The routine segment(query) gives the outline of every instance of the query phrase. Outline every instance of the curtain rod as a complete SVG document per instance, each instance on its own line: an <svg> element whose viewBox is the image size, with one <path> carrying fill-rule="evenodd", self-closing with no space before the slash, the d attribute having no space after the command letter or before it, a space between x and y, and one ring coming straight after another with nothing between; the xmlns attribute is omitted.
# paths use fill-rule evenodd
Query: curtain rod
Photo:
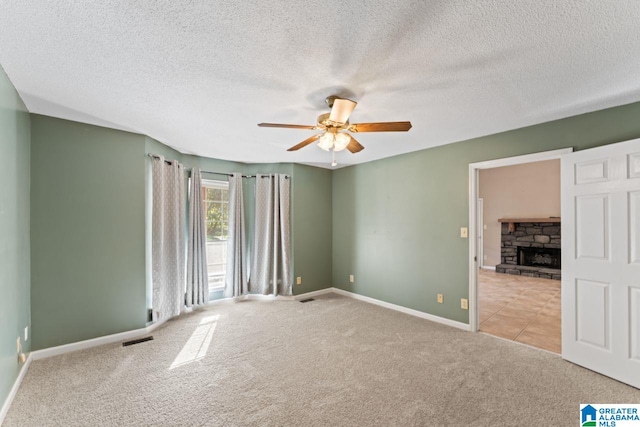
<svg viewBox="0 0 640 427"><path fill-rule="evenodd" d="M215 174L220 175L233 176L233 174L232 173L224 172L218 172L201 170L201 173ZM160 158L160 156L155 154L150 153L146 155L151 158ZM253 175L242 175L243 178L254 178L257 176ZM165 163L170 164L172 164L172 161L166 160L165 158ZM261 177L264 178L271 175L272 174L266 174ZM284 175L286 179L290 179L289 175ZM187 169L185 170L191 171L191 169Z"/></svg>

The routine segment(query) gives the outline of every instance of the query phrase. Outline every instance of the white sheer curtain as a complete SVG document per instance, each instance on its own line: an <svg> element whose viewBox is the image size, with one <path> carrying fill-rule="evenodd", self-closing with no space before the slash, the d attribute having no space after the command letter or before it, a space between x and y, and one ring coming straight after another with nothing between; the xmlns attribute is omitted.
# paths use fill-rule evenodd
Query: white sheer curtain
<svg viewBox="0 0 640 427"><path fill-rule="evenodd" d="M225 279L225 289L224 293L225 297L235 297L247 293L247 276L246 241L244 215L243 188L242 175L239 173L234 173L229 179L229 208L228 229L227 252L227 261Z"/></svg>
<svg viewBox="0 0 640 427"><path fill-rule="evenodd" d="M187 256L187 276L185 305L188 307L207 303L209 299L207 266L206 251L206 235L205 220L203 200L203 189L201 183L201 172L199 168L193 167L191 174L189 193L189 218Z"/></svg>
<svg viewBox="0 0 640 427"><path fill-rule="evenodd" d="M255 227L254 242L251 255L252 265L249 281L249 291L253 293L281 295L291 295L290 258L290 180L288 176L280 174L266 175L257 174L255 188Z"/></svg>
<svg viewBox="0 0 640 427"><path fill-rule="evenodd" d="M154 320L168 318L179 314L184 303L185 269L185 211L186 205L184 173L183 166L176 161L165 161L163 156L152 157L152 183L153 187L152 218L152 273L153 285L152 306L154 314Z"/></svg>

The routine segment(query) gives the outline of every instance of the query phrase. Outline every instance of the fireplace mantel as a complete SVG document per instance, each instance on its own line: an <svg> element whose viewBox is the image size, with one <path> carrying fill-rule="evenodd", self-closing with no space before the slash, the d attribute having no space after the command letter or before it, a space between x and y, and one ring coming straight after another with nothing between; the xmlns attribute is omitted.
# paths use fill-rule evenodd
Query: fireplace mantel
<svg viewBox="0 0 640 427"><path fill-rule="evenodd" d="M502 218L498 219L498 222L503 223L509 223L509 231L512 232L515 230L515 224L520 223L561 223L561 217L547 217L545 218Z"/></svg>
<svg viewBox="0 0 640 427"><path fill-rule="evenodd" d="M547 217L545 218L500 218L498 221L501 223L509 222L507 223L561 223L561 217Z"/></svg>

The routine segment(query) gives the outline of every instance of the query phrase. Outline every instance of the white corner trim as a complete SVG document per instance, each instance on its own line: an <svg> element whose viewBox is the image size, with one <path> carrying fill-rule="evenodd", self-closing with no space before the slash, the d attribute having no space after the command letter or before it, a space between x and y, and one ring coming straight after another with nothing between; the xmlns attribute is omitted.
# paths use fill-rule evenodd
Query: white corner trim
<svg viewBox="0 0 640 427"><path fill-rule="evenodd" d="M331 288L320 289L322 290L313 291L297 295L294 296L295 301L299 301L305 299L311 298L322 295L330 293L332 293L334 288L329 287Z"/></svg>
<svg viewBox="0 0 640 427"><path fill-rule="evenodd" d="M17 377L11 389L0 410L0 426L3 422L16 395L26 373L30 365L32 359L31 354L29 354L25 363L21 368Z"/></svg>
<svg viewBox="0 0 640 427"><path fill-rule="evenodd" d="M470 331L470 326L467 324L449 319L423 312L398 305L379 300L369 297L336 288L331 288L331 292L358 300L362 301L407 314L438 323L453 327L467 331Z"/></svg>
<svg viewBox="0 0 640 427"><path fill-rule="evenodd" d="M142 335L149 334L170 319L162 319L144 328L109 335L63 345L34 351L30 354L34 361L71 352L82 350L93 347L132 339Z"/></svg>

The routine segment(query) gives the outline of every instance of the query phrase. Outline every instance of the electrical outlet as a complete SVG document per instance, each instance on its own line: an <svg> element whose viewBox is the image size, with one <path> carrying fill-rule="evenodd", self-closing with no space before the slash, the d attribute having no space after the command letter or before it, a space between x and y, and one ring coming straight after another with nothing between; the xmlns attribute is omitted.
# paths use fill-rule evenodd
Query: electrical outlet
<svg viewBox="0 0 640 427"><path fill-rule="evenodd" d="M483 258L484 260L488 260L488 256L486 255L484 255Z"/></svg>
<svg viewBox="0 0 640 427"><path fill-rule="evenodd" d="M468 299L462 298L461 301L461 308L465 310L468 310Z"/></svg>
<svg viewBox="0 0 640 427"><path fill-rule="evenodd" d="M354 283L355 281L354 275L350 275L349 278L350 283Z"/></svg>
<svg viewBox="0 0 640 427"><path fill-rule="evenodd" d="M297 285L301 285L302 284L302 280L301 276L300 276L296 278L296 283Z"/></svg>
<svg viewBox="0 0 640 427"><path fill-rule="evenodd" d="M437 293L437 302L441 304L444 302L443 294L439 293L438 295Z"/></svg>
<svg viewBox="0 0 640 427"><path fill-rule="evenodd" d="M24 340L25 342L28 341L28 331L29 327L27 325L24 330Z"/></svg>
<svg viewBox="0 0 640 427"><path fill-rule="evenodd" d="M483 226L484 231L485 230L487 230L487 226L485 223Z"/></svg>
<svg viewBox="0 0 640 427"><path fill-rule="evenodd" d="M463 238L468 238L468 228L466 227L461 227L460 232L460 237Z"/></svg>

